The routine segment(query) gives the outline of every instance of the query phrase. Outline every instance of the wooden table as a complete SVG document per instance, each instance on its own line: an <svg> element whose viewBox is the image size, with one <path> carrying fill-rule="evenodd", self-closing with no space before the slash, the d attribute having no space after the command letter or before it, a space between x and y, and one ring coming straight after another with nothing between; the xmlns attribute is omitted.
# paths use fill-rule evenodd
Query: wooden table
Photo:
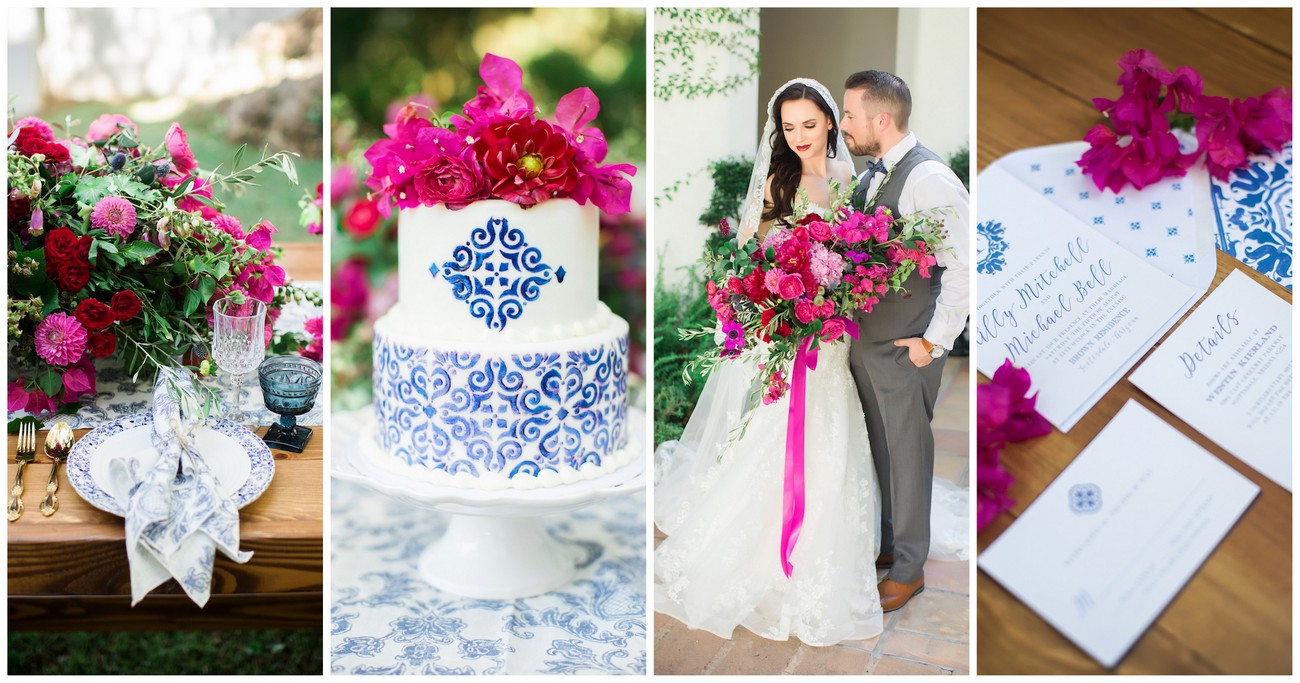
<svg viewBox="0 0 1300 683"><path fill-rule="evenodd" d="M8 566L9 626L11 630L154 630L180 628L319 628L322 622L323 445L326 441L324 430L319 427L302 455L272 449L276 470L267 492L241 511L241 549L255 551L252 560L240 566L219 554L214 570L210 602L200 611L173 580L162 585L132 609L130 605L130 580L122 519L92 507L77 495L60 467L59 510L52 517L42 517L39 508L50 466L41 451L25 473L24 516L8 525ZM17 436L8 438L7 490L18 468L12 461ZM37 445L44 444L45 432L37 432ZM87 431L77 430L78 439Z"/></svg>
<svg viewBox="0 0 1300 683"><path fill-rule="evenodd" d="M1168 68L1187 64L1201 71L1208 94L1232 97L1253 96L1291 83L1291 17L1290 10L1249 9L1091 10L1020 10L982 9L978 11L978 168L1020 148L1077 140L1100 119L1089 99L1118 96L1116 60L1129 49L1143 47L1156 53ZM1116 668L1117 673L1291 673L1292 654L1292 495L1214 444L1123 379L1067 434L1056 431L1045 437L1011 445L1002 452L1003 464L1017 479L1009 494L1018 502L1012 512L999 516L977 539L981 551L998 537L1119 411L1130 398L1136 400L1261 487L1260 496L1198 572ZM977 673L1104 673L1103 668L982 571L977 580ZM1290 302L1291 293L1220 251L1213 288L1233 269L1240 269Z"/></svg>

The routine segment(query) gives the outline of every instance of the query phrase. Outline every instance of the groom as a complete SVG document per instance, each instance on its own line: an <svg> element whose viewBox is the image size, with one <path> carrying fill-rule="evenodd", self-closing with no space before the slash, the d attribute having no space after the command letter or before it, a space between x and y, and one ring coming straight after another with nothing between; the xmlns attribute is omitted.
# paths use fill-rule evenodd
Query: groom
<svg viewBox="0 0 1300 683"><path fill-rule="evenodd" d="M882 493L881 546L876 566L890 569L878 586L883 611L895 611L924 589L923 569L929 549L931 491L934 461L934 437L930 425L947 353L964 328L969 309L968 248L970 196L960 181L939 157L921 145L908 127L912 99L907 85L896 75L879 71L862 71L847 77L841 129L850 152L876 158L862 174L852 205L871 214L879 205L889 208L895 217L941 207L946 236L929 280L914 272L903 284L906 291L885 293L871 314L857 313L860 337L850 348L850 365L866 416L870 445Z"/></svg>

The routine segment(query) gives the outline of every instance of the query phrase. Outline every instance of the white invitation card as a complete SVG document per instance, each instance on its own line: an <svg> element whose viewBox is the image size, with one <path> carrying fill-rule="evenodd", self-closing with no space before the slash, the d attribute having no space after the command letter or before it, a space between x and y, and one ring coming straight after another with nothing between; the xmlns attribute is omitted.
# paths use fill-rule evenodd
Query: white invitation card
<svg viewBox="0 0 1300 683"><path fill-rule="evenodd" d="M1114 667L1195 573L1239 519L1259 492L1258 487L1136 402L1130 401L1081 453L994 543L978 557L981 568L1101 664Z"/></svg>
<svg viewBox="0 0 1300 683"><path fill-rule="evenodd" d="M1195 300L1198 292L1123 249L1025 185L997 164L979 174L976 272L977 309L972 328L978 349L977 368L990 377L1005 359L1030 371L1038 396L1036 409L1061 431L1068 431L1139 359Z"/></svg>
<svg viewBox="0 0 1300 683"><path fill-rule="evenodd" d="M1197 430L1287 490L1292 490L1292 407L1293 369L1292 306L1242 273L1234 269L1129 377L1130 381Z"/></svg>

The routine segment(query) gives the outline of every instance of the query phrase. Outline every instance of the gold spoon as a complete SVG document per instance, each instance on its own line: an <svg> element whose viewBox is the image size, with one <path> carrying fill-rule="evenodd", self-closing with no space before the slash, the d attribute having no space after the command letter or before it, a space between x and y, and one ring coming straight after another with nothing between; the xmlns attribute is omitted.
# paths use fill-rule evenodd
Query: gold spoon
<svg viewBox="0 0 1300 683"><path fill-rule="evenodd" d="M46 456L50 458L53 462L49 478L46 487L46 494L40 505L41 513L48 518L57 511L59 502L56 493L59 485L57 476L59 464L67 458L71 447L75 439L72 430L66 422L59 422L48 432L44 448Z"/></svg>

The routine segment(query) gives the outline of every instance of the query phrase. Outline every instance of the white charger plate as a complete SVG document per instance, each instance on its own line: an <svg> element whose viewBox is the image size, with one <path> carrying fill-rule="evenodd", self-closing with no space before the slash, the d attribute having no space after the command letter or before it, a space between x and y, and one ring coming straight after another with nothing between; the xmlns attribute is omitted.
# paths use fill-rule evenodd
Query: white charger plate
<svg viewBox="0 0 1300 683"><path fill-rule="evenodd" d="M150 411L122 417L95 428L74 444L67 459L67 474L70 482L79 495L94 507L118 516L124 516L125 512L118 501L125 499L127 492L112 490L109 474L112 461L139 453L146 468L155 462L159 456L151 441L153 415ZM198 447L217 481L219 492L235 499L238 508L242 508L255 500L267 489L274 473L274 460L267 445L246 427L224 420L212 420L196 431Z"/></svg>

